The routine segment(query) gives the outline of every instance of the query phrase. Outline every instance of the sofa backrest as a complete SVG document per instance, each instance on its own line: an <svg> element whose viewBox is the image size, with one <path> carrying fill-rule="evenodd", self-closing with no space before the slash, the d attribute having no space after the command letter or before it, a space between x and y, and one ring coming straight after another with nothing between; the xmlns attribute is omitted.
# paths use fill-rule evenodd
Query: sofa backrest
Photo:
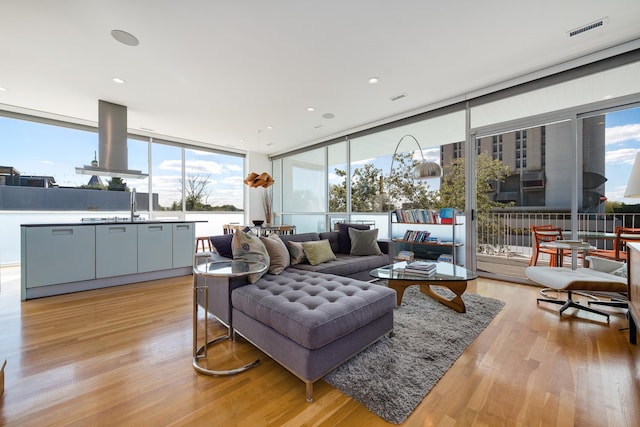
<svg viewBox="0 0 640 427"><path fill-rule="evenodd" d="M331 248L334 253L335 254L340 252L340 245L339 236L338 232L332 231L328 232L323 232L319 233L319 237L321 240L325 239L329 240Z"/></svg>
<svg viewBox="0 0 640 427"><path fill-rule="evenodd" d="M319 233L315 232L309 232L307 233L301 233L295 234L281 235L280 238L286 243L289 241L301 242L312 241L316 241L320 240Z"/></svg>

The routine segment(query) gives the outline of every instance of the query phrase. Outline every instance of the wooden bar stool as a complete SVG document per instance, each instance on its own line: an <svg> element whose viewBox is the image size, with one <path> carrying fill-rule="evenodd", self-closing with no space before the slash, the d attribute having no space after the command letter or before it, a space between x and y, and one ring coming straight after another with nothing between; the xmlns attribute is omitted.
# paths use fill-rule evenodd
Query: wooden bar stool
<svg viewBox="0 0 640 427"><path fill-rule="evenodd" d="M202 249L202 252L212 251L210 238L208 237L197 237L196 240L196 252L200 252L200 249Z"/></svg>

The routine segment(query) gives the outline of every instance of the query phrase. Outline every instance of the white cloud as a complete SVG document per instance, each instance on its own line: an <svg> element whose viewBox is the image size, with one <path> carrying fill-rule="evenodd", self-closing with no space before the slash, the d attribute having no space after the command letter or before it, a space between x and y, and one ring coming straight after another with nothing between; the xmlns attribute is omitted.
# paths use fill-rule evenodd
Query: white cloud
<svg viewBox="0 0 640 427"><path fill-rule="evenodd" d="M182 164L181 160L165 160L160 163L158 167L160 170L169 171L176 171L181 173L182 169Z"/></svg>
<svg viewBox="0 0 640 427"><path fill-rule="evenodd" d="M242 176L234 175L236 176L229 176L225 178L222 179L221 183L225 185L225 186L229 186L234 188L237 189L242 188L242 185L244 185Z"/></svg>
<svg viewBox="0 0 640 427"><path fill-rule="evenodd" d="M616 144L621 143L627 141L640 141L640 124L628 124L626 125L618 126L606 128L605 133L605 140L607 145Z"/></svg>
<svg viewBox="0 0 640 427"><path fill-rule="evenodd" d="M243 171L243 166L241 165L226 164L225 167L227 170L235 172L238 171Z"/></svg>
<svg viewBox="0 0 640 427"><path fill-rule="evenodd" d="M636 156L640 149L636 148L624 148L622 149L606 151L605 156L605 161L608 165L610 163L625 164L632 165Z"/></svg>
<svg viewBox="0 0 640 427"><path fill-rule="evenodd" d="M627 184L617 186L611 190L607 189L606 195L609 201L613 201L622 202L629 204L634 204L638 202L631 199L625 199L624 194L626 190Z"/></svg>
<svg viewBox="0 0 640 427"><path fill-rule="evenodd" d="M223 167L221 164L213 161L203 160L187 160L185 163L185 170L186 174L191 174L208 175L212 174L217 175L222 173Z"/></svg>

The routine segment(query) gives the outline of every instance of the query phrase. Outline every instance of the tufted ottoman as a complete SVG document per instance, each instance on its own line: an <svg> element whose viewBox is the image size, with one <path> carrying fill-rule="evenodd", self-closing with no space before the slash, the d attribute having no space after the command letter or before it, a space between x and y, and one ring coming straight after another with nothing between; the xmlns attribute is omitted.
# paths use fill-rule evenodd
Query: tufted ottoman
<svg viewBox="0 0 640 427"><path fill-rule="evenodd" d="M389 288L345 277L299 270L291 268L279 275L265 275L256 283L236 288L231 295L234 330L251 342L306 383L307 401L313 401L313 383L347 360L373 343L392 330L396 293Z"/></svg>

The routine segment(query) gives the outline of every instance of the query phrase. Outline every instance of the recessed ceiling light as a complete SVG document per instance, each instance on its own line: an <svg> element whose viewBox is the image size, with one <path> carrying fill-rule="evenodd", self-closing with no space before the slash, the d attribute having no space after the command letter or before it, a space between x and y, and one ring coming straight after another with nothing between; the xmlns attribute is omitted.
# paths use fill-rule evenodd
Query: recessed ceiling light
<svg viewBox="0 0 640 427"><path fill-rule="evenodd" d="M8 90L4 87L1 87L0 85L0 91L6 92Z"/></svg>
<svg viewBox="0 0 640 427"><path fill-rule="evenodd" d="M136 46L139 44L139 40L134 36L126 31L120 30L111 30L111 36L117 41L128 46Z"/></svg>
<svg viewBox="0 0 640 427"><path fill-rule="evenodd" d="M332 113L326 113L321 116L326 119L331 119L335 117L336 116Z"/></svg>
<svg viewBox="0 0 640 427"><path fill-rule="evenodd" d="M375 84L379 82L379 78L375 77L371 77L368 79L368 83L373 84Z"/></svg>
<svg viewBox="0 0 640 427"><path fill-rule="evenodd" d="M117 77L113 77L112 81L119 84L123 84L126 82L122 79Z"/></svg>
<svg viewBox="0 0 640 427"><path fill-rule="evenodd" d="M308 107L307 110L308 112L312 112L316 110L312 107Z"/></svg>
<svg viewBox="0 0 640 427"><path fill-rule="evenodd" d="M268 126L267 125L266 129L270 130L274 128L272 126Z"/></svg>

